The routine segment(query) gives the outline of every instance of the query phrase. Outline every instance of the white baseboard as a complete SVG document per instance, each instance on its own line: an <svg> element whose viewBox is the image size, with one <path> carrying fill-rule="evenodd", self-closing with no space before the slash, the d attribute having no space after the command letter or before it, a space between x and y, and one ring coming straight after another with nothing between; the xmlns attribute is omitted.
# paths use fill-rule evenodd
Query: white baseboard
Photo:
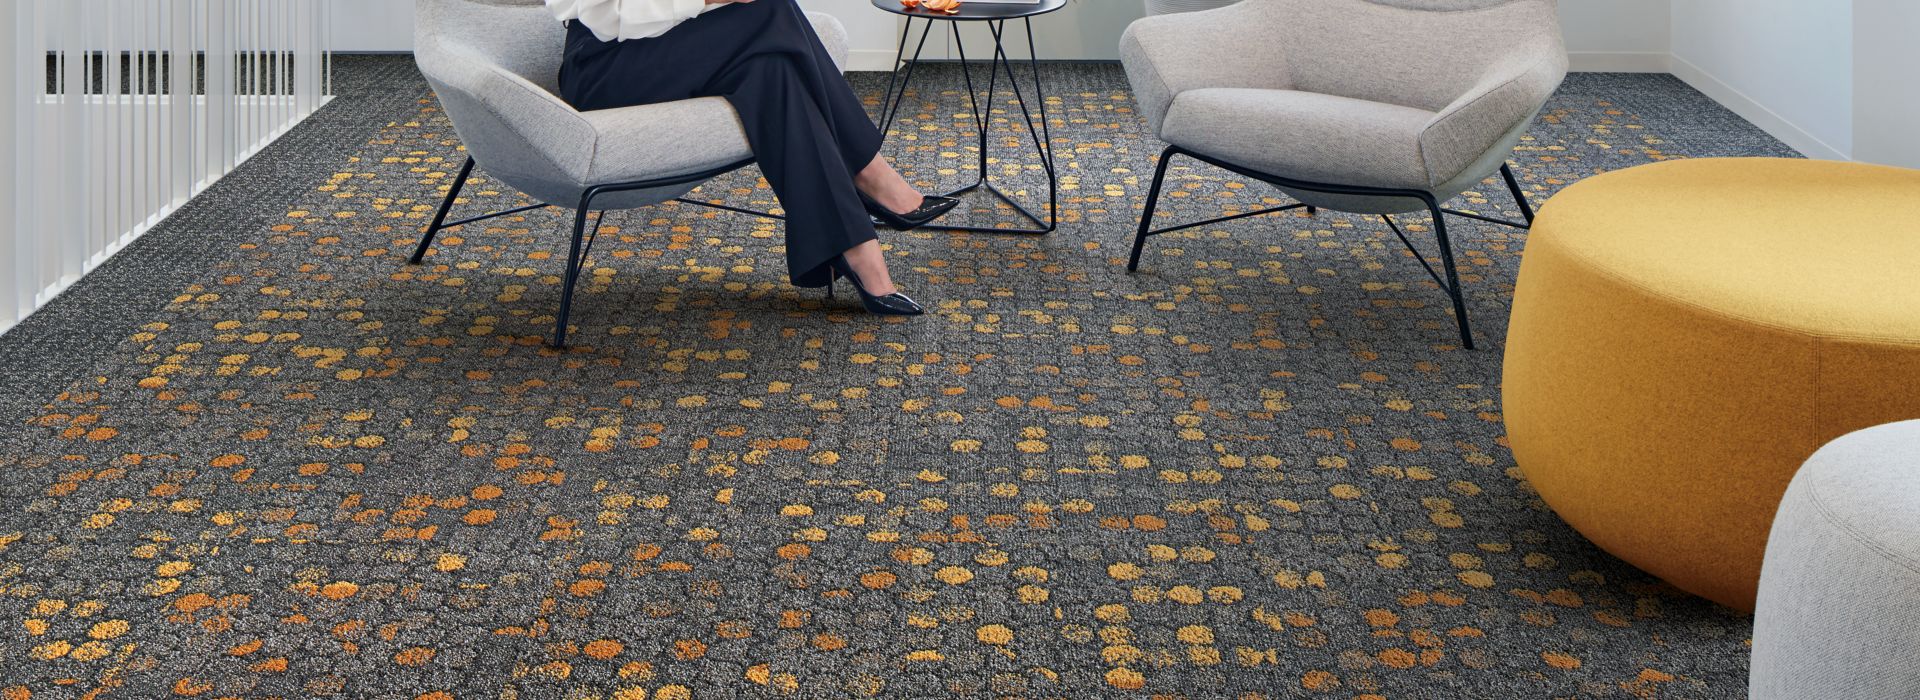
<svg viewBox="0 0 1920 700"><path fill-rule="evenodd" d="M1699 67L1675 55L1671 60L1672 74L1746 120L1810 158L1828 160L1852 160L1848 155L1815 136Z"/></svg>
<svg viewBox="0 0 1920 700"><path fill-rule="evenodd" d="M847 71L872 71L885 72L893 69L896 58L896 52L892 50L880 49L862 49L849 52Z"/></svg>
<svg viewBox="0 0 1920 700"><path fill-rule="evenodd" d="M1670 54L1663 52L1570 52L1569 57L1571 71L1579 72L1667 73L1671 71Z"/></svg>

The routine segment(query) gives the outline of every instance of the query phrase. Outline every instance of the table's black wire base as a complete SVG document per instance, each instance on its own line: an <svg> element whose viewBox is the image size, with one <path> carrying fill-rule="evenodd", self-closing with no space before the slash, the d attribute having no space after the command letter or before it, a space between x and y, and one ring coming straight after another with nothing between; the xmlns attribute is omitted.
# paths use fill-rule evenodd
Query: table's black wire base
<svg viewBox="0 0 1920 700"><path fill-rule="evenodd" d="M1031 73L1039 116L1037 126L1012 61L1005 50L1006 20L986 21L995 43L994 57L991 61L984 107L980 101L973 74L960 39L957 22L948 21L955 44L960 53L960 64L965 79L974 122L979 131L979 179L972 184L943 194L950 197L958 197L983 190L1010 207L1031 225L1026 227L996 227L931 224L923 228L934 230L1004 234L1045 235L1057 231L1059 223L1058 180L1045 97L1030 18L1022 18L1027 37ZM1020 109L1023 122L1047 174L1048 199L1044 218L994 183L988 171L991 117L999 77L1004 72ZM896 61L881 108L880 128L883 134L889 133L903 104L915 70L921 62L936 17L927 17L912 59L906 59L906 49L916 18L909 16L902 30Z"/></svg>
<svg viewBox="0 0 1920 700"><path fill-rule="evenodd" d="M984 181L943 194L948 197L960 197L983 189L1000 201L1005 203L1024 218L1036 226L1036 228L1014 228L931 224L924 228L948 231L1008 234L1043 235L1051 233L1058 228L1057 218L1044 219L1031 211L1009 194L993 183Z"/></svg>

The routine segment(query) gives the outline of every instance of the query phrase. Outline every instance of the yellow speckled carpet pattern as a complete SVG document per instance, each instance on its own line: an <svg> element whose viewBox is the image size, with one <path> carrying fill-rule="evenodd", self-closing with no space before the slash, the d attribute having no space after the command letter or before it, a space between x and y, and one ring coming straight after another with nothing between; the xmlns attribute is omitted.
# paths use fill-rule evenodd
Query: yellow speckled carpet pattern
<svg viewBox="0 0 1920 700"><path fill-rule="evenodd" d="M344 62L342 99L306 128L351 141L343 156L251 173L260 194L211 200L167 245L235 221L251 223L198 256L143 264L138 246L3 347L60 339L61 360L8 380L31 408L5 428L0 493L0 698L1120 698L1743 698L1748 621L1668 589L1589 546L1537 500L1502 441L1500 341L1524 234L1470 224L1456 230L1483 350L1460 350L1445 298L1379 222L1333 214L1252 219L1156 238L1137 276L1123 262L1157 152L1115 66L1050 64L1064 227L1045 239L923 232L885 237L900 284L936 313L895 323L787 286L775 222L677 205L608 216L578 300L573 350L542 347L557 302L567 214L552 210L449 232L421 268L404 260L463 156L451 127L403 58ZM1579 177L1662 158L1780 148L1742 125L1709 142L1705 101L1668 78L1576 75L1514 158L1537 203ZM892 145L908 175L930 185L968 179L973 135L958 92L916 94ZM1215 170L1176 170L1167 217L1192 220L1280 201L1276 192ZM775 206L755 170L708 185L701 195L744 206ZM1010 150L992 167L1031 194L1037 167ZM1518 215L1494 183L1455 207ZM483 180L462 211L524 203ZM377 91L351 92L356 70L386 75ZM861 75L857 84L876 103L885 78ZM1015 222L983 206L963 219ZM919 86L959 85L935 70Z"/></svg>

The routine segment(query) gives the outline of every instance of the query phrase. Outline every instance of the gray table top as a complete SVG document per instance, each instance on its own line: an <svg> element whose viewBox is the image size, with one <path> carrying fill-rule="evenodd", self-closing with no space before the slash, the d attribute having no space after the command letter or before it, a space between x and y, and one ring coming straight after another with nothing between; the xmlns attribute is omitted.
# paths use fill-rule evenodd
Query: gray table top
<svg viewBox="0 0 1920 700"><path fill-rule="evenodd" d="M1065 7L1068 0L1042 0L1033 4L965 2L953 13L905 7L899 0L871 0L873 7L900 15L917 18L940 19L954 21L993 21L1024 18L1055 12Z"/></svg>

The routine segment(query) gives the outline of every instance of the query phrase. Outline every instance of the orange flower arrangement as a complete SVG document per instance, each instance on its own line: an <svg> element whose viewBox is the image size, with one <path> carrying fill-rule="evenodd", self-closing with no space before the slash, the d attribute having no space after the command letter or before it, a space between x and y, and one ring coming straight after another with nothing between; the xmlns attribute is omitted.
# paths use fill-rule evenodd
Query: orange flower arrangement
<svg viewBox="0 0 1920 700"><path fill-rule="evenodd" d="M958 14L963 0L901 0L902 5L908 9L921 8L931 11L949 14Z"/></svg>

